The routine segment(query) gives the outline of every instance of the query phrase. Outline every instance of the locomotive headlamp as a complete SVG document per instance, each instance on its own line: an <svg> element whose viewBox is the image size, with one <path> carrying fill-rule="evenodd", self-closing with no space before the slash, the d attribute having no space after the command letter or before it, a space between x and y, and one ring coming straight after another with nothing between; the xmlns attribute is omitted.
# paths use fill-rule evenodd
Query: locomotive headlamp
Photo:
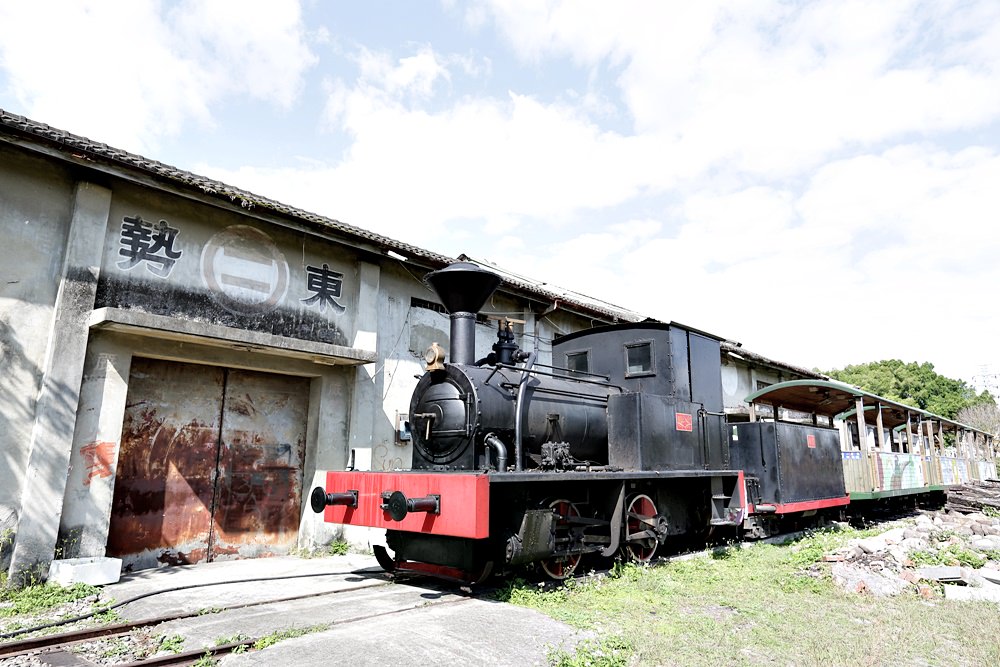
<svg viewBox="0 0 1000 667"><path fill-rule="evenodd" d="M436 341L424 352L424 358L426 365L425 370L429 371L444 370L444 366L443 362L445 357L445 350L440 347Z"/></svg>

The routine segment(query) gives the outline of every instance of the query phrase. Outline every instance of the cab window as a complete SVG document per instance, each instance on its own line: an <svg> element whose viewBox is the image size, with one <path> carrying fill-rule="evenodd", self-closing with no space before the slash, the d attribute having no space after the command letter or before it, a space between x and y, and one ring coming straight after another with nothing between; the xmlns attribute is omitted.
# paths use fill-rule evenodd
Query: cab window
<svg viewBox="0 0 1000 667"><path fill-rule="evenodd" d="M641 341L639 342L629 343L625 345L626 366L626 377L630 377L654 374L654 362L652 341Z"/></svg>
<svg viewBox="0 0 1000 667"><path fill-rule="evenodd" d="M589 358L589 351L581 351L579 352L566 353L566 366L571 375L590 373Z"/></svg>

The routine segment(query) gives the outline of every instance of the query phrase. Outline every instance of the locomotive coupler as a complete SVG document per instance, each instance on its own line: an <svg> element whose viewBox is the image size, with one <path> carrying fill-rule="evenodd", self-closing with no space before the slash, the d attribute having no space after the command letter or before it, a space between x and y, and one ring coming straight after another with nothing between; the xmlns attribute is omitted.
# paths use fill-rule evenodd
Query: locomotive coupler
<svg viewBox="0 0 1000 667"><path fill-rule="evenodd" d="M434 494L419 498L408 498L400 491L384 492L382 496L383 502L380 508L388 512L394 521L401 521L411 512L426 512L432 514L440 514L441 496Z"/></svg>
<svg viewBox="0 0 1000 667"><path fill-rule="evenodd" d="M318 513L322 513L326 506L342 505L357 509L358 505L358 490L350 490L344 493L327 493L323 487L315 487L312 492L310 498L310 505L314 512Z"/></svg>

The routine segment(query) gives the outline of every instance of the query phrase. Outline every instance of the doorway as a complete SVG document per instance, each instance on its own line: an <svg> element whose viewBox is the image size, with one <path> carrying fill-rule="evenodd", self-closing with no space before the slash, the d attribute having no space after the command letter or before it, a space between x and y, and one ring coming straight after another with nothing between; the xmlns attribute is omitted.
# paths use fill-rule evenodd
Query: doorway
<svg viewBox="0 0 1000 667"><path fill-rule="evenodd" d="M227 559L261 557L287 553L296 544L301 505L302 464L304 460L310 379L178 362L135 358L131 369L110 521L107 554L122 558L126 571L172 564L189 564Z"/></svg>

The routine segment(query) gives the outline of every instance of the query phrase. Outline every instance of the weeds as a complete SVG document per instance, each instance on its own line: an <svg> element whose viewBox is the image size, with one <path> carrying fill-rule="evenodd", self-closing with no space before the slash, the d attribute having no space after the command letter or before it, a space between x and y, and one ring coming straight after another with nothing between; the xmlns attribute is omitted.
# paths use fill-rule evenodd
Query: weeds
<svg viewBox="0 0 1000 667"><path fill-rule="evenodd" d="M220 637L216 639L215 646L220 646L242 642L245 642L251 638L243 633L239 633L229 637ZM239 654L246 652L249 647L247 644L243 644L232 649L230 653Z"/></svg>
<svg viewBox="0 0 1000 667"><path fill-rule="evenodd" d="M274 632L258 639L253 645L253 650L262 650L271 646L281 641L302 636L313 633L325 631L329 626L324 624L297 628L291 628L284 630Z"/></svg>
<svg viewBox="0 0 1000 667"><path fill-rule="evenodd" d="M119 622L123 619L121 616L116 610L110 609L105 609L91 617L93 621L99 624L109 624Z"/></svg>
<svg viewBox="0 0 1000 667"><path fill-rule="evenodd" d="M548 656L549 663L555 667L624 667L629 664L629 660L632 653L632 647L621 637L613 636L597 640L586 640L578 644L572 652L560 649L550 652Z"/></svg>
<svg viewBox="0 0 1000 667"><path fill-rule="evenodd" d="M100 591L97 587L81 583L68 587L48 583L31 585L22 589L0 588L0 602L10 603L0 609L0 617L6 617L32 613L95 595Z"/></svg>
<svg viewBox="0 0 1000 667"><path fill-rule="evenodd" d="M157 651L165 651L176 654L182 651L185 640L183 636L177 635L162 635L158 637L157 644Z"/></svg>
<svg viewBox="0 0 1000 667"><path fill-rule="evenodd" d="M349 543L344 540L337 540L330 543L327 548L329 555L345 555L349 553L350 547Z"/></svg>
<svg viewBox="0 0 1000 667"><path fill-rule="evenodd" d="M127 656L131 653L131 647L129 643L123 636L110 641L100 654L102 658L109 659L123 658Z"/></svg>
<svg viewBox="0 0 1000 667"><path fill-rule="evenodd" d="M958 565L975 568L980 568L985 564L987 559L973 551L956 544L952 544L940 550L919 550L911 553L909 557L915 565Z"/></svg>
<svg viewBox="0 0 1000 667"><path fill-rule="evenodd" d="M218 664L218 660L212 655L211 651L205 651L207 652L192 664L192 667L214 667Z"/></svg>
<svg viewBox="0 0 1000 667"><path fill-rule="evenodd" d="M289 554L301 558L306 559L345 555L349 553L351 549L350 544L344 540L335 540L323 547L312 549L293 549Z"/></svg>
<svg viewBox="0 0 1000 667"><path fill-rule="evenodd" d="M197 615L200 616L213 614L220 613L225 609L221 607L211 607L209 608L202 608L197 611Z"/></svg>

